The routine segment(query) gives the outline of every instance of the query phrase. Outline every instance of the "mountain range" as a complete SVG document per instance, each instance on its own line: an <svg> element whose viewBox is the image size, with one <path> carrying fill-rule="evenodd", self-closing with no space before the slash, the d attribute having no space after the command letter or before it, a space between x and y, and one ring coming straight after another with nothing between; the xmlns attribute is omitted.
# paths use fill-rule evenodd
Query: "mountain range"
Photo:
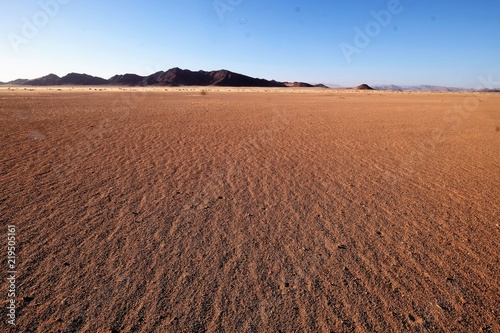
<svg viewBox="0 0 500 333"><path fill-rule="evenodd" d="M30 80L26 79L18 79L3 84L38 86L69 85L106 85L129 86L220 86L243 87L327 87L323 85L314 85L302 82L279 82L274 80L270 80L255 78L226 70L208 71L192 71L175 67L166 71L160 71L148 76L142 76L135 74L130 74L114 75L108 80L86 74L71 73L61 77L54 74L50 74L42 77Z"/></svg>
<svg viewBox="0 0 500 333"><path fill-rule="evenodd" d="M160 71L148 76L143 76L129 73L125 74L115 75L107 79L86 74L70 73L62 77L52 74L47 75L36 79L17 79L6 83L0 82L0 85L56 86L57 85L88 85L92 86L103 85L128 86L219 86L242 87L310 87L333 88L343 88L335 84L322 85L324 84L311 84L303 82L282 82L252 77L226 70L206 71L193 71L176 67L165 71ZM472 89L455 88L443 86L425 85L406 86L392 85L377 85L371 87L365 84L363 84L353 89L370 90L373 88L375 90L398 91L417 91L442 92L476 91ZM500 92L500 89L484 89L480 91L495 92Z"/></svg>

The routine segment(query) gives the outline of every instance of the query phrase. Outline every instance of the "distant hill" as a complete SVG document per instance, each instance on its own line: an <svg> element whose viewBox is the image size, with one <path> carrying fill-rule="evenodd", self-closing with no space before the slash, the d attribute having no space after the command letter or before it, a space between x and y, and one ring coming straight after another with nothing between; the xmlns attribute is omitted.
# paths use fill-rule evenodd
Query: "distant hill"
<svg viewBox="0 0 500 333"><path fill-rule="evenodd" d="M362 84L358 86L353 89L360 90L374 90L373 88L366 84Z"/></svg>
<svg viewBox="0 0 500 333"><path fill-rule="evenodd" d="M114 75L108 80L98 77L85 74L71 73L61 78L54 74L50 74L46 76L31 80L20 79L9 82L9 84L30 85L37 86L60 85L113 85L136 86L218 86L241 87L285 87L289 86L310 87L327 87L323 85L313 85L301 82L295 82L290 85L288 83L252 77L226 70L206 71L192 71L176 67L165 71L160 71L148 76L142 76L130 73L119 75Z"/></svg>
<svg viewBox="0 0 500 333"><path fill-rule="evenodd" d="M26 85L39 86L43 86L58 85L61 78L58 76L54 74L50 74L45 76L31 80L29 80L20 84Z"/></svg>
<svg viewBox="0 0 500 333"><path fill-rule="evenodd" d="M442 86L428 85L403 86L394 85L390 84L392 85L388 85L374 86L378 90L401 91L421 91L426 92L424 91L431 92L453 92L468 91L472 91L472 89L468 89L451 87Z"/></svg>
<svg viewBox="0 0 500 333"><path fill-rule="evenodd" d="M116 75L110 78L108 81L109 84L116 85L135 86L140 85L144 81L145 77L134 74L124 74L122 75Z"/></svg>
<svg viewBox="0 0 500 333"><path fill-rule="evenodd" d="M400 86L391 84L392 85L378 86L374 86L375 89L380 90L400 91L401 91L405 90Z"/></svg>
<svg viewBox="0 0 500 333"><path fill-rule="evenodd" d="M500 92L500 89L483 89L481 90L479 91L481 92Z"/></svg>
<svg viewBox="0 0 500 333"><path fill-rule="evenodd" d="M109 81L105 79L85 74L71 73L61 78L57 84L62 85L104 85L109 84Z"/></svg>
<svg viewBox="0 0 500 333"><path fill-rule="evenodd" d="M27 85L36 86L42 86L65 85L102 85L109 84L108 80L103 79L98 77L92 76L86 74L70 73L63 77L62 78L54 74L50 74L42 77L31 80L15 80L8 83L15 84Z"/></svg>
<svg viewBox="0 0 500 333"><path fill-rule="evenodd" d="M278 82L274 80L268 80L259 78L255 78L248 76L224 70L210 72L209 74L213 79L210 85L221 86L241 86L264 87L285 87L285 84L282 82Z"/></svg>
<svg viewBox="0 0 500 333"><path fill-rule="evenodd" d="M263 79L255 78L226 70L210 71L212 72L202 71L193 72L189 70L181 69L176 67L165 72L161 71L153 74L147 77L143 80L141 85L179 86L233 86L266 87L285 87L284 83L271 80L271 81Z"/></svg>
<svg viewBox="0 0 500 333"><path fill-rule="evenodd" d="M172 68L165 72L161 71L148 76L146 81L147 85L175 86L205 86L210 85L211 79L207 72L201 71L197 72L193 72L189 70L185 70L178 68Z"/></svg>
<svg viewBox="0 0 500 333"><path fill-rule="evenodd" d="M13 80L6 83L4 84L17 85L22 85L26 82L30 80L26 79L15 79L17 80Z"/></svg>

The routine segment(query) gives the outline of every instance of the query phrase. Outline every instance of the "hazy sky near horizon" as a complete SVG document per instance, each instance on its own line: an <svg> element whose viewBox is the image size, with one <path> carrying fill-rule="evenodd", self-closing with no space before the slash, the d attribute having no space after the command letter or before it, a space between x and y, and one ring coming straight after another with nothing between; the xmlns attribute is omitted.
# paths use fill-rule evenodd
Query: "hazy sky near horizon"
<svg viewBox="0 0 500 333"><path fill-rule="evenodd" d="M300 0L151 0L147 1L107 0L30 0L22 1L0 0L0 82L21 78L35 78L51 73L62 76L70 72L84 73L108 78L115 74L134 73L145 75L175 67L197 70L226 69L252 76L283 81L300 81L353 86L361 83L410 85L427 84L474 88L480 84L479 77L493 76L494 81L500 81L500 1L436 0L355 0L351 1L323 0L310 1Z"/></svg>

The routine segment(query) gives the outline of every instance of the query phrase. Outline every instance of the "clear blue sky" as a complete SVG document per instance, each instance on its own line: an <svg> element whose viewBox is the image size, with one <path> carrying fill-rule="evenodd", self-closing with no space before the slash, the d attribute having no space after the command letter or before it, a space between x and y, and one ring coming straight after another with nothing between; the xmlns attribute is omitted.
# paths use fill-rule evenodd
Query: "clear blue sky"
<svg viewBox="0 0 500 333"><path fill-rule="evenodd" d="M113 75L131 72L144 75L174 67L196 70L227 69L252 76L281 80L294 80L315 83L336 83L347 87L362 83L375 84L431 84L474 88L479 84L478 77L493 75L494 81L500 81L500 0L441 0L400 0L400 4L388 20L387 26L373 25L369 44L355 43L356 27L363 31L374 18L370 13L388 9L390 1L366 0L341 1L337 0L152 0L148 1L116 0L0 0L0 82L20 78L33 78L52 73L62 76L70 72L86 73L107 78ZM352 53L348 62L340 46L347 44L357 48L358 53ZM57 3L57 11L44 9L40 3ZM38 24L36 33L25 27L31 24Z"/></svg>

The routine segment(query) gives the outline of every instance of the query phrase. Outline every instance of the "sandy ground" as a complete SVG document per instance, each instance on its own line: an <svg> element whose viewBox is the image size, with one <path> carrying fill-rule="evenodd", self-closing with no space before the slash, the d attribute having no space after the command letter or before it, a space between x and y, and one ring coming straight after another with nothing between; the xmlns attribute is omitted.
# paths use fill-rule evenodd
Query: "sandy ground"
<svg viewBox="0 0 500 333"><path fill-rule="evenodd" d="M53 332L500 332L500 153L500 94L396 93L291 89L226 89L204 88L130 89L108 88L1 88L0 93L0 192L1 244L6 258L7 224L17 226L16 329L7 325L6 259L2 259L1 314L0 332Z"/></svg>

